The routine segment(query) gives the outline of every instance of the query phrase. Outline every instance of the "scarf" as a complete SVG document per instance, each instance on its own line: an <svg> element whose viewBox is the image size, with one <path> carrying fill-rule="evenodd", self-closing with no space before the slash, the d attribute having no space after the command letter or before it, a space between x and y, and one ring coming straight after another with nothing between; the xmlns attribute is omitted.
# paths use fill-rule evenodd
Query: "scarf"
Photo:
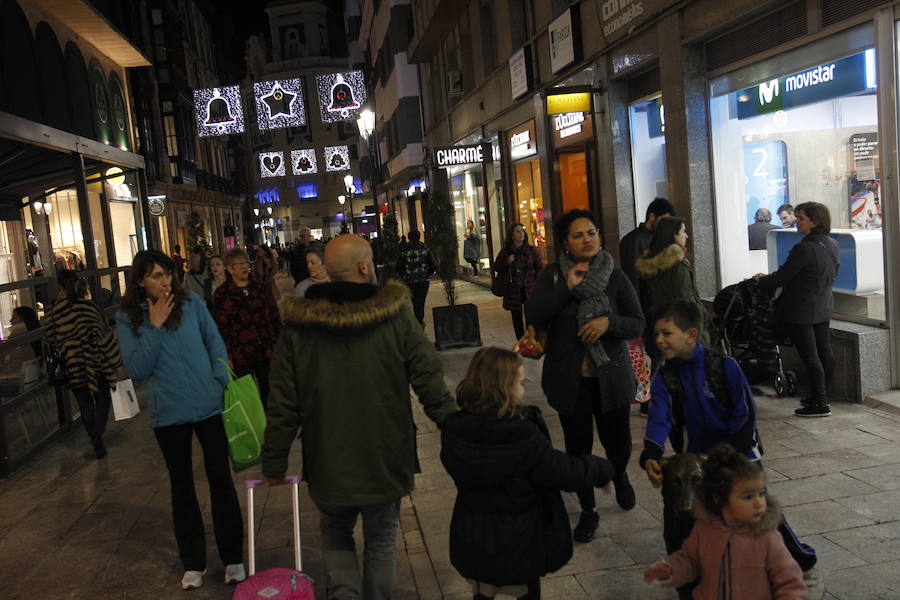
<svg viewBox="0 0 900 600"><path fill-rule="evenodd" d="M571 293L578 303L577 320L579 329L585 324L595 318L610 315L611 307L606 291L614 265L613 257L603 249L591 260L588 272L581 284L572 289ZM603 367L611 361L602 345L603 337L586 347L596 367ZM564 278L577 263L568 254L564 254L558 259Z"/></svg>

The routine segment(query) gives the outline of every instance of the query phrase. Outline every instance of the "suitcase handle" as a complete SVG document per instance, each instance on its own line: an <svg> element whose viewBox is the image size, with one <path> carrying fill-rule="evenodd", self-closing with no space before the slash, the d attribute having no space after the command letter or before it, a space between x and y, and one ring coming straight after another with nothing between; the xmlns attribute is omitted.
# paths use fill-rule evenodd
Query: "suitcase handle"
<svg viewBox="0 0 900 600"><path fill-rule="evenodd" d="M262 484L264 480L249 480L244 483L247 491L247 529L248 551L248 564L249 576L255 575L256 570L255 543L254 490L258 485ZM292 500L293 542L294 548L295 570L302 573L302 564L300 534L299 487L299 476L295 475L285 477L285 482L290 484Z"/></svg>

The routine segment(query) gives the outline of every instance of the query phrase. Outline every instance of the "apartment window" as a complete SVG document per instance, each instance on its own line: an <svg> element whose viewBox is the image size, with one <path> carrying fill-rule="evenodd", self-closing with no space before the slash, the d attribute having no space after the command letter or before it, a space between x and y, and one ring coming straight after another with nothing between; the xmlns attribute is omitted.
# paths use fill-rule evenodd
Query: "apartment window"
<svg viewBox="0 0 900 600"><path fill-rule="evenodd" d="M176 156L179 154L178 149L177 136L174 116L170 115L166 115L164 118L164 124L167 152L169 156Z"/></svg>
<svg viewBox="0 0 900 600"><path fill-rule="evenodd" d="M552 11L553 19L558 17L569 7L570 1L568 0L552 0Z"/></svg>
<svg viewBox="0 0 900 600"><path fill-rule="evenodd" d="M163 101L162 104L162 109L163 113L172 113L173 111L173 102L171 101Z"/></svg>
<svg viewBox="0 0 900 600"><path fill-rule="evenodd" d="M305 42L305 30L302 28L291 27L286 29L284 33L284 54L286 59L299 58L301 55L301 44Z"/></svg>
<svg viewBox="0 0 900 600"><path fill-rule="evenodd" d="M163 46L156 46L156 54L157 62L167 62L167 49Z"/></svg>
<svg viewBox="0 0 900 600"><path fill-rule="evenodd" d="M484 66L485 76L489 74L495 69L497 65L496 28L493 2L488 0L482 0L479 10L483 61Z"/></svg>
<svg viewBox="0 0 900 600"><path fill-rule="evenodd" d="M158 78L160 83L167 83L170 81L169 76L169 70L166 68L159 68L157 71Z"/></svg>
<svg viewBox="0 0 900 600"><path fill-rule="evenodd" d="M530 38L532 34L529 21L529 9L531 5L530 0L509 0L509 23L511 34L512 48L516 50L526 44Z"/></svg>
<svg viewBox="0 0 900 600"><path fill-rule="evenodd" d="M161 9L154 9L151 11L152 23L154 25L163 25L163 20L162 13Z"/></svg>
<svg viewBox="0 0 900 600"><path fill-rule="evenodd" d="M174 178L180 177L179 176L179 171L177 161L170 161L170 176Z"/></svg>

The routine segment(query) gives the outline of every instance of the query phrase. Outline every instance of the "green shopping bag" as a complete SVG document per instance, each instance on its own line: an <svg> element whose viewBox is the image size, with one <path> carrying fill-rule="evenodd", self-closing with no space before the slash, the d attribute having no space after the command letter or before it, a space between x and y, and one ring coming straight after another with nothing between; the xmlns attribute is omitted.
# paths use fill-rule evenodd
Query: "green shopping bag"
<svg viewBox="0 0 900 600"><path fill-rule="evenodd" d="M224 409L222 414L225 430L229 444L229 450L233 471L238 472L261 462L261 453L266 425L266 417L256 383L250 374L236 379L234 372L223 359L218 359L227 365L229 376L229 382L224 391Z"/></svg>

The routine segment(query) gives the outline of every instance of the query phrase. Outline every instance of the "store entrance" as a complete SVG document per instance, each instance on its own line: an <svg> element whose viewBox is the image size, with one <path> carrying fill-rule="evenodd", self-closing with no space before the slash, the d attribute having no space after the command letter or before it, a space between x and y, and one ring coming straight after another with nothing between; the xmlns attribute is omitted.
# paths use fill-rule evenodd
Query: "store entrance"
<svg viewBox="0 0 900 600"><path fill-rule="evenodd" d="M589 179L591 158L589 147L562 150L558 152L557 161L563 213L576 209L590 210L590 191L591 187Z"/></svg>

